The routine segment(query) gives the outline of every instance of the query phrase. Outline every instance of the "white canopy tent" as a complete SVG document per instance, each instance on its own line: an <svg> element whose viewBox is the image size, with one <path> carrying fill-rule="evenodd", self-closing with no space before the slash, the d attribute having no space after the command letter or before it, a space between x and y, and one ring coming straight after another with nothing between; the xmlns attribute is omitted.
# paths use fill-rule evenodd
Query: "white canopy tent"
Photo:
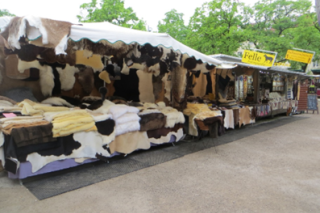
<svg viewBox="0 0 320 213"><path fill-rule="evenodd" d="M80 25L72 25L71 30L70 38L75 41L78 41L84 38L86 38L94 42L97 42L104 39L112 43L119 41L129 44L136 42L141 45L148 43L154 46L161 46L172 49L175 51L179 51L183 54L186 53L191 57L193 56L197 59L201 59L205 63L213 64L217 66L222 68L222 61L218 60L201 53L183 44L173 38L169 35L164 33L156 33L148 32L121 27L107 22L103 22L101 23L84 23ZM230 65L224 65L230 68Z"/></svg>
<svg viewBox="0 0 320 213"><path fill-rule="evenodd" d="M93 42L97 42L101 40L106 40L111 43L119 41L129 44L136 42L141 45L148 43L154 46L162 46L168 48L170 48L183 54L187 54L191 57L193 56L197 59L201 59L203 63L207 63L215 65L217 68L228 69L235 67L232 65L223 63L219 60L208 56L193 49L179 42L166 33L153 33L121 27L107 22L102 22L100 23L90 23L72 24L69 35L62 35L63 37L55 48L57 54L65 53L64 51L67 47L67 42L68 38L77 41L84 39L88 39ZM9 46L20 49L19 39L21 36L25 36L30 40L36 40L40 37L42 37L42 44L48 44L48 34L45 29L46 29L42 24L42 19L38 17L27 16L22 18L17 34L8 39ZM10 19L0 17L0 21L2 30L3 32L5 23L9 24ZM28 22L28 25L25 23Z"/></svg>

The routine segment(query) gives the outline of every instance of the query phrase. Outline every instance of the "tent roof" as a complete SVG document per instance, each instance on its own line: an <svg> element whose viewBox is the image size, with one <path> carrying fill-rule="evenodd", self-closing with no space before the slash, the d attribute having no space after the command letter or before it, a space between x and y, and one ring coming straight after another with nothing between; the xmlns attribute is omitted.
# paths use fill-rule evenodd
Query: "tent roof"
<svg viewBox="0 0 320 213"><path fill-rule="evenodd" d="M234 64L241 66L250 67L256 69L268 71L281 73L284 74L297 75L306 76L306 74L304 73L292 71L285 68L283 68L275 66L269 67L263 66L259 66L246 63L242 62L240 57L231 56L222 54L218 54L214 55L210 55L210 57L212 57L221 61L221 63L226 64Z"/></svg>
<svg viewBox="0 0 320 213"><path fill-rule="evenodd" d="M183 55L185 53L191 57L193 56L197 59L201 59L203 61L217 66L221 66L221 61L214 58L210 57L191 48L181 43L173 38L169 35L164 33L156 33L148 32L121 27L107 22L102 22L100 23L84 23L80 25L72 25L71 30L70 38L75 41L78 41L85 38L95 42L102 40L106 40L111 43L114 43L118 41L121 41L127 44L130 44L135 42L141 45L148 43L154 46L161 46L172 49L176 51L180 51Z"/></svg>
<svg viewBox="0 0 320 213"><path fill-rule="evenodd" d="M194 56L197 59L201 59L205 63L213 64L220 68L233 68L229 64L224 67L220 60L210 57L191 48L181 43L173 38L169 35L164 33L156 33L148 32L121 27L107 22L101 22L99 23L87 23L75 24L71 25L70 35L67 37L75 41L78 41L82 39L88 39L94 42L98 42L101 40L106 40L111 43L114 43L118 41L121 41L127 44L136 43L143 45L147 43L151 44L153 46L161 46L175 50L173 51L178 51L183 54L186 54L190 57ZM21 27L27 27L24 23L25 20L32 24L30 29L26 31L26 35L29 40L35 40L41 37L46 36L43 31L43 27L42 24L39 25L41 18L37 17L29 16L24 16L21 25L18 33L24 34ZM4 29L9 23L11 18L6 18L0 17L0 29ZM60 47L66 47L66 39L60 42ZM56 48L56 54L64 53L62 49ZM20 44L15 46L19 48ZM59 24L59 20L55 23Z"/></svg>

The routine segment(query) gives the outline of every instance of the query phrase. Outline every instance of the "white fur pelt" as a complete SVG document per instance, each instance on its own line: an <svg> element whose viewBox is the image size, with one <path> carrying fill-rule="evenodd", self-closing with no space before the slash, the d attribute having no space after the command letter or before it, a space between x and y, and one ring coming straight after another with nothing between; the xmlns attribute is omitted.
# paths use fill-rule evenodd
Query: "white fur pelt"
<svg viewBox="0 0 320 213"><path fill-rule="evenodd" d="M86 111L91 115L95 122L99 122L104 121L110 119L112 119L112 115L111 114L107 114L93 113L92 111L88 110Z"/></svg>
<svg viewBox="0 0 320 213"><path fill-rule="evenodd" d="M107 144L113 141L115 137L114 133L108 136L104 136L100 134L96 131L92 131L86 132L82 132L74 133L73 136L74 140L80 143L82 145L77 149L72 151L71 155L65 155L63 154L59 156L49 155L51 156L42 156L35 152L32 153L27 156L27 161L31 162L32 168L32 172L36 172L44 166L51 162L55 161L60 160L75 158L96 158L97 153L102 155L106 157L110 157L110 153L102 147Z"/></svg>
<svg viewBox="0 0 320 213"><path fill-rule="evenodd" d="M127 106L128 105L116 104L118 105L114 105L110 107L110 112L112 115L114 120L115 120L123 115L127 113L136 113L136 115L139 111L139 109L135 107Z"/></svg>
<svg viewBox="0 0 320 213"><path fill-rule="evenodd" d="M62 90L67 91L72 89L74 85L75 81L75 77L74 75L79 72L79 69L74 66L70 66L69 64L66 64L66 67L63 69L58 67L56 68L60 76L61 88Z"/></svg>
<svg viewBox="0 0 320 213"><path fill-rule="evenodd" d="M120 124L124 124L130 122L137 121L139 122L141 118L135 113L127 113L119 117L115 120L116 125Z"/></svg>
<svg viewBox="0 0 320 213"><path fill-rule="evenodd" d="M20 59L18 59L18 71L21 73L25 73L23 72L27 69L33 68L42 69L44 68L40 65L39 61L36 60L28 62L26 61L24 61Z"/></svg>
<svg viewBox="0 0 320 213"><path fill-rule="evenodd" d="M160 72L160 63L157 63L153 65L148 68L148 72L154 73L152 74L156 77L159 76Z"/></svg>
<svg viewBox="0 0 320 213"><path fill-rule="evenodd" d="M149 88L153 88L152 77L152 73L148 73L143 71L144 70L137 70L137 72L136 72L139 79L139 86L138 84L139 90L139 100L142 102L149 102L154 103L155 101L153 90Z"/></svg>
<svg viewBox="0 0 320 213"><path fill-rule="evenodd" d="M121 71L122 74L129 75L130 69L127 65L125 61L125 59L123 59L123 67Z"/></svg>
<svg viewBox="0 0 320 213"><path fill-rule="evenodd" d="M174 141L178 142L183 136L183 128L180 128L177 132L171 131L173 132L169 132L166 136L160 136L162 137L155 139L157 138L148 138L148 141L151 143L156 144L160 144L167 143L171 140L171 136L175 136L176 140Z"/></svg>
<svg viewBox="0 0 320 213"><path fill-rule="evenodd" d="M161 57L162 62L163 61L166 61L167 55L170 54L171 50L171 49L161 46L158 48L162 48L163 53Z"/></svg>
<svg viewBox="0 0 320 213"><path fill-rule="evenodd" d="M29 62L18 59L18 71L22 73L24 72L24 70L32 68L36 68L39 69L41 93L45 96L50 96L52 95L52 91L54 87L54 77L53 72L51 67L46 65L42 66L40 65L39 61L36 60Z"/></svg>
<svg viewBox="0 0 320 213"><path fill-rule="evenodd" d="M52 91L54 87L54 75L52 69L52 67L45 65L40 69L40 74L39 72L40 78L40 83L41 91L44 96L50 96L52 95Z"/></svg>
<svg viewBox="0 0 320 213"><path fill-rule="evenodd" d="M95 110L92 111L95 113L99 113L106 114L110 113L110 108L116 105L112 102L108 100L104 100L103 104L102 106Z"/></svg>
<svg viewBox="0 0 320 213"><path fill-rule="evenodd" d="M41 103L46 104L54 105L59 106L75 107L73 105L69 103L65 100L61 98L57 97L51 97L49 98L48 98L41 102Z"/></svg>
<svg viewBox="0 0 320 213"><path fill-rule="evenodd" d="M202 64L197 63L196 66L192 71L199 71L200 69L200 72L204 73L208 73L209 71L206 67L206 63L202 63Z"/></svg>
<svg viewBox="0 0 320 213"><path fill-rule="evenodd" d="M7 107L12 107L13 105L11 102L3 100L0 100L0 106Z"/></svg>
<svg viewBox="0 0 320 213"><path fill-rule="evenodd" d="M165 89L165 98L166 98L170 101L171 101L171 97L172 81L170 80L168 80L169 75L167 72L162 79L162 83L163 82L165 86L164 85Z"/></svg>
<svg viewBox="0 0 320 213"><path fill-rule="evenodd" d="M138 108L119 104L120 105L115 105L111 106L109 111L112 115L112 116L116 123L116 128L115 126L116 132L116 136L119 135L129 132L136 131L140 130L140 124L139 122L141 118L138 115L139 110Z"/></svg>
<svg viewBox="0 0 320 213"><path fill-rule="evenodd" d="M162 108L159 108L160 112L167 116L166 123L165 127L167 128L171 128L175 126L176 124L181 123L183 124L185 122L185 118L182 112L180 112L177 110L171 107L166 107Z"/></svg>
<svg viewBox="0 0 320 213"><path fill-rule="evenodd" d="M121 124L117 124L115 128L116 132L116 136L127 133L128 132L139 131L140 129L140 125L139 121L132 121L130 122L129 122Z"/></svg>

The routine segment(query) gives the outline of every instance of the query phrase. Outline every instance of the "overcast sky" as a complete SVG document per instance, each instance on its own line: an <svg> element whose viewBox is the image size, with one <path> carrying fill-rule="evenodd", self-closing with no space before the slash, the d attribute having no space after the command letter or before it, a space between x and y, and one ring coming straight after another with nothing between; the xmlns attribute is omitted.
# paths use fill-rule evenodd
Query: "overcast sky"
<svg viewBox="0 0 320 213"><path fill-rule="evenodd" d="M18 16L31 15L47 18L69 21L77 24L77 20L76 16L81 13L79 8L81 4L91 2L91 0L56 0L52 1L44 0L0 0L0 9L6 9L10 12ZM150 27L152 27L153 31L157 30L158 21L164 19L164 14L172 9L176 9L180 13L184 13L184 20L188 23L189 19L194 13L196 7L200 7L204 3L210 0L195 0L191 1L183 0L160 0L156 1L152 0L125 0L125 7L132 7L137 16L144 19ZM249 4L253 4L258 0L239 0L239 2L243 2L248 5Z"/></svg>

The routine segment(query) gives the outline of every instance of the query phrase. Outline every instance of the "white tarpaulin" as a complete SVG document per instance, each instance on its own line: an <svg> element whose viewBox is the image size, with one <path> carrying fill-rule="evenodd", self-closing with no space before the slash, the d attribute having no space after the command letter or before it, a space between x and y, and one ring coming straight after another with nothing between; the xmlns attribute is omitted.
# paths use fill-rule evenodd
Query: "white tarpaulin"
<svg viewBox="0 0 320 213"><path fill-rule="evenodd" d="M193 56L197 59L201 59L204 63L205 62L216 65L216 66L221 65L221 61L210 57L195 50L179 42L173 38L169 35L164 33L154 33L131 29L122 27L106 22L99 23L83 23L81 27L81 25L72 25L71 30L70 38L75 41L78 41L84 38L86 38L94 42L97 42L101 40L106 40L112 43L119 41L129 44L136 42L141 45L149 43L153 46L157 46L161 45L167 48L171 48L176 51L180 51L182 53L187 53L190 57Z"/></svg>

